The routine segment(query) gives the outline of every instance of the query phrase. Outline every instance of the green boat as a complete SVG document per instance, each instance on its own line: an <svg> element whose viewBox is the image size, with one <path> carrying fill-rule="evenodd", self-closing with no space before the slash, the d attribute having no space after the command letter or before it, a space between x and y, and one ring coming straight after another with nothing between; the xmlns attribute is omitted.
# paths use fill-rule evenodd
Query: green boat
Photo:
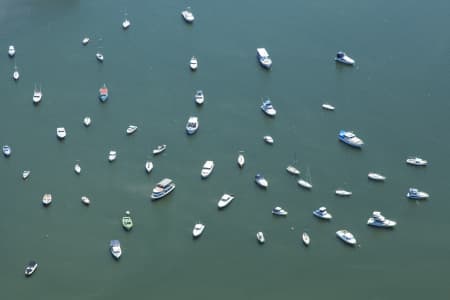
<svg viewBox="0 0 450 300"><path fill-rule="evenodd" d="M133 226L133 222L129 211L126 211L126 215L122 217L122 225L127 231L131 230Z"/></svg>

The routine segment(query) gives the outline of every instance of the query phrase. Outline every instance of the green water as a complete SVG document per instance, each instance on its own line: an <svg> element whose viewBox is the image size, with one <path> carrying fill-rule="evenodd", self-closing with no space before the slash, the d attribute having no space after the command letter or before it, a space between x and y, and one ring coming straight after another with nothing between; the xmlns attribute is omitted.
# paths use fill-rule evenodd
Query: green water
<svg viewBox="0 0 450 300"><path fill-rule="evenodd" d="M0 299L149 299L386 299L449 299L449 251L448 152L450 39L448 34L450 1L292 1L196 2L174 1L45 1L5 0L0 3L0 87L1 91L0 142L12 146L12 157L0 159L1 202ZM152 203L149 196L154 185L164 177L171 177L178 186L170 196ZM399 222L394 230L376 230L365 224L373 209ZM337 141L339 129L354 130L366 143L360 152ZM293 161L314 184L312 191L302 190L284 168ZM358 238L359 246L352 249L335 238L336 229L348 228ZM256 59L256 47L266 47L274 62L269 73L259 66ZM407 200L404 195L411 185L431 193L431 199L421 202ZM358 62L353 68L336 65L332 59L338 50L344 50ZM259 110L262 97L270 97L279 113L272 120ZM189 115L198 115L201 129L193 136L186 136L184 128ZM112 238L121 240L123 252L121 261L114 261L107 246ZM426 168L408 167L404 162L407 155L418 155L431 161ZM312 216L312 211L324 204L335 218L324 224ZM131 233L123 230L119 221L125 211L130 209L135 225ZM201 165L207 160L215 160L215 170L208 180L200 180ZM179 12L190 4L197 19L191 27L183 22ZM221 212L216 203L223 193L234 193L237 199ZM38 260L39 268L31 278L24 278L23 267L31 259ZM271 184L266 191L257 187L252 179L260 171ZM207 225L203 236L193 241L191 231L197 220ZM103 104L98 101L98 89L104 82L109 86L110 100ZM42 85L43 99L37 107L32 104L33 85ZM388 176L385 183L368 182L367 175L371 170ZM273 217L269 211L278 204L290 212L286 218ZM206 101L200 108L192 100L196 89L204 90ZM350 189L354 196L338 199L333 192L338 187ZM244 150L247 162L242 171L236 166L237 151ZM299 242L302 231L308 231L313 241L308 249ZM187 66L191 55L198 56L199 68L194 74ZM53 193L53 204L45 209L40 202L44 193ZM62 143L56 139L56 127L65 126L68 136ZM169 145L164 153L153 158L150 150L162 143ZM258 230L265 233L267 244L258 246L255 235ZM128 31L121 30L125 9L132 24ZM150 176L145 173L144 164L148 158L156 165ZM8 44L16 45L16 59L7 58ZM335 105L336 112L323 111L320 106L324 101ZM107 155L112 148L119 153L116 161L108 164ZM140 126L135 135L125 136L128 124ZM105 56L104 64L97 63L94 55L99 48ZM262 135L273 135L275 145L263 144ZM91 198L91 206L84 207L79 198L84 194ZM23 169L31 169L31 177L24 182L20 176ZM14 63L19 68L21 79L13 83ZM82 175L76 175L72 168L78 160L82 166ZM84 128L82 119L91 115L93 125ZM82 47L81 40L87 34L91 44Z"/></svg>

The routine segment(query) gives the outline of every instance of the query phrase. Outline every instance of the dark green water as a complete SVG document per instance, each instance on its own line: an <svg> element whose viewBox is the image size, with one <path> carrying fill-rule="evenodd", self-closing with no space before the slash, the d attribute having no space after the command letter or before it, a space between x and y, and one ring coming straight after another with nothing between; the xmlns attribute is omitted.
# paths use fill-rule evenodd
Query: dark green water
<svg viewBox="0 0 450 300"><path fill-rule="evenodd" d="M5 1L0 2L0 88L2 92L0 116L0 143L12 145L13 155L0 159L1 202L0 299L154 299L424 299L449 299L449 263L448 178L449 127L450 1L293 1L195 2L173 1ZM151 188L163 177L172 177L178 188L164 200L150 202ZM309 170L314 188L310 191L302 190L284 168L295 159L303 174ZM365 224L373 209L398 222L398 227L391 231L371 229ZM367 143L361 152L338 143L337 134L340 129L354 130ZM273 69L267 73L256 63L256 47L266 47L273 58ZM344 227L353 231L360 246L350 249L335 237L335 231ZM406 200L405 193L411 185L431 193L431 199L421 202ZM279 114L273 119L266 118L259 108L262 97L270 96ZM354 68L335 65L332 57L341 49L357 60ZM183 129L190 114L199 116L200 128L196 135L188 137ZM408 167L403 160L409 155L419 155L431 161L427 168ZM120 239L124 253L120 261L114 261L108 249L110 239ZM330 223L319 222L311 212L324 204L334 216ZM125 210L131 210L135 225L131 233L123 231L119 221ZM215 160L216 168L208 180L200 180L200 168L207 159ZM217 201L224 192L236 194L234 202L223 211L217 211ZM179 12L190 4L197 19L191 27L183 22ZM37 259L40 268L30 279L23 276L23 266L31 259ZM34 84L42 85L44 97L38 107L31 104ZM97 99L98 89L104 82L109 86L110 100L102 105ZM201 239L193 240L191 234L194 223L200 220L207 226ZM267 192L258 188L252 180L259 171L270 181ZM374 170L387 176L386 183L368 182L367 173ZM269 211L278 204L290 211L287 218L275 218ZM206 97L203 107L196 107L192 95L201 87ZM242 171L236 166L237 151L244 150L248 162ZM338 186L354 191L351 198L339 198L333 195ZM43 193L53 193L54 203L47 209L40 204ZM191 73L187 64L192 54L199 58L199 71ZM152 157L151 150L162 142L169 146L162 156ZM68 133L66 140L58 143L55 135L57 126L64 126ZM306 249L299 240L302 231L311 233L312 245ZM121 29L125 9L132 23L128 32ZM262 229L268 242L260 247L254 234ZM144 172L145 160L151 159L156 167L149 176ZM108 164L107 153L112 149L118 150L118 160ZM133 137L124 134L129 123L140 127ZM96 62L94 53L100 48L106 57L103 65ZM262 136L270 133L276 140L273 146L264 145ZM336 112L323 111L320 105L326 101L336 106ZM16 45L16 59L7 58L8 44ZM15 63L22 75L18 83L11 79ZM78 177L72 167L78 159L84 171ZM81 124L87 114L94 120L88 129ZM81 205L80 196L90 196L91 207ZM23 169L33 172L26 182L20 178ZM92 42L83 48L80 40L87 34Z"/></svg>

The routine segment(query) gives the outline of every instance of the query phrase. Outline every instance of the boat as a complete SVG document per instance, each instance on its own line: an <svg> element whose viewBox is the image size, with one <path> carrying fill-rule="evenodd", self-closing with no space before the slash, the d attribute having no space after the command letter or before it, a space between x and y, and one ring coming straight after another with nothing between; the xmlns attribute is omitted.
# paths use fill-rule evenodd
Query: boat
<svg viewBox="0 0 450 300"><path fill-rule="evenodd" d="M128 14L125 14L125 18L123 22L122 23L122 28L125 30L129 28L131 24L132 23L128 20L127 15Z"/></svg>
<svg viewBox="0 0 450 300"><path fill-rule="evenodd" d="M341 189L337 189L335 192L336 195L341 196L348 196L352 195L352 192L350 191L345 190Z"/></svg>
<svg viewBox="0 0 450 300"><path fill-rule="evenodd" d="M272 65L272 61L266 49L264 48L257 48L257 56L258 60L262 67L267 68L265 69L270 69Z"/></svg>
<svg viewBox="0 0 450 300"><path fill-rule="evenodd" d="M15 53L16 53L14 45L10 45L8 49L8 54L10 57L14 57Z"/></svg>
<svg viewBox="0 0 450 300"><path fill-rule="evenodd" d="M300 173L300 172L297 168L292 165L288 165L286 168L286 171L291 174L295 175L299 175Z"/></svg>
<svg viewBox="0 0 450 300"><path fill-rule="evenodd" d="M91 122L91 118L88 116L87 116L83 119L83 123L86 127L90 126Z"/></svg>
<svg viewBox="0 0 450 300"><path fill-rule="evenodd" d="M96 57L99 62L103 62L104 60L104 56L101 52L97 52L96 55Z"/></svg>
<svg viewBox="0 0 450 300"><path fill-rule="evenodd" d="M82 45L87 45L89 43L90 39L89 37L84 37L82 40Z"/></svg>
<svg viewBox="0 0 450 300"><path fill-rule="evenodd" d="M191 60L190 58L190 63L189 65L191 70L194 71L198 68L198 61L195 56L192 56Z"/></svg>
<svg viewBox="0 0 450 300"><path fill-rule="evenodd" d="M145 169L147 173L150 173L152 171L153 167L154 167L152 162L150 161L146 161L145 165Z"/></svg>
<svg viewBox="0 0 450 300"><path fill-rule="evenodd" d="M108 89L105 83L99 90L99 98L101 102L103 102L107 101L109 96L108 91Z"/></svg>
<svg viewBox="0 0 450 300"><path fill-rule="evenodd" d="M302 234L302 240L305 246L309 246L310 242L310 235L309 237L308 233L304 232Z"/></svg>
<svg viewBox="0 0 450 300"><path fill-rule="evenodd" d="M128 231L132 229L133 225L133 223L132 219L130 215L130 211L127 210L125 213L125 216L122 217L122 225L124 229Z"/></svg>
<svg viewBox="0 0 450 300"><path fill-rule="evenodd" d="M4 145L2 148L2 149L4 156L8 157L10 156L12 151L10 146L8 145Z"/></svg>
<svg viewBox="0 0 450 300"><path fill-rule="evenodd" d="M355 237L354 237L352 233L344 229L341 229L336 232L337 237L339 238L346 243L350 245L356 245L357 242Z"/></svg>
<svg viewBox="0 0 450 300"><path fill-rule="evenodd" d="M264 136L263 139L266 143L271 144L275 143L274 142L274 139L270 136Z"/></svg>
<svg viewBox="0 0 450 300"><path fill-rule="evenodd" d="M194 227L192 233L194 238L196 238L200 236L203 232L205 228L205 225L201 223L196 223Z"/></svg>
<svg viewBox="0 0 450 300"><path fill-rule="evenodd" d="M282 208L277 206L272 209L272 214L280 216L285 216L289 213L287 211Z"/></svg>
<svg viewBox="0 0 450 300"><path fill-rule="evenodd" d="M195 134L199 127L199 124L198 117L194 116L190 116L188 120L186 126L186 131L188 135L190 135Z"/></svg>
<svg viewBox="0 0 450 300"><path fill-rule="evenodd" d="M328 220L332 219L332 215L329 213L327 211L326 207L323 207L323 206L318 209L313 211L313 215L321 219Z"/></svg>
<svg viewBox="0 0 450 300"><path fill-rule="evenodd" d="M426 166L428 163L428 161L419 157L409 157L406 159L406 163L411 165L420 166Z"/></svg>
<svg viewBox="0 0 450 300"><path fill-rule="evenodd" d="M380 174L371 172L372 173L368 173L368 178L373 180L376 181L385 181L386 179L386 177Z"/></svg>
<svg viewBox="0 0 450 300"><path fill-rule="evenodd" d="M355 61L344 52L340 51L336 54L335 61L337 62L348 65L354 65L355 63Z"/></svg>
<svg viewBox="0 0 450 300"><path fill-rule="evenodd" d="M38 266L37 262L33 261L31 261L25 266L25 270L24 272L27 277L32 275L36 270Z"/></svg>
<svg viewBox="0 0 450 300"><path fill-rule="evenodd" d="M265 242L265 238L263 232L257 232L256 236L257 240L260 244L264 244Z"/></svg>
<svg viewBox="0 0 450 300"><path fill-rule="evenodd" d="M156 155L161 153L166 150L167 146L166 144L161 144L163 145L158 145L157 148L153 149L153 154Z"/></svg>
<svg viewBox="0 0 450 300"><path fill-rule="evenodd" d="M325 103L323 105L322 103L322 108L326 110L334 111L335 109L335 107L329 104Z"/></svg>
<svg viewBox="0 0 450 300"><path fill-rule="evenodd" d="M276 115L277 111L276 110L273 106L270 99L267 99L262 103L261 108L265 114L272 117Z"/></svg>
<svg viewBox="0 0 450 300"><path fill-rule="evenodd" d="M122 253L121 245L119 240L111 240L110 243L110 251L114 258L119 259L121 257Z"/></svg>
<svg viewBox="0 0 450 300"><path fill-rule="evenodd" d="M244 168L243 167L245 163L245 158L243 154L243 151L240 151L238 155L237 162L237 163L240 168Z"/></svg>
<svg viewBox="0 0 450 300"><path fill-rule="evenodd" d="M126 132L129 136L130 135L137 131L138 127L139 126L133 125L129 125L126 130Z"/></svg>
<svg viewBox="0 0 450 300"><path fill-rule="evenodd" d="M117 152L113 150L111 150L108 155L108 160L109 162L113 162L117 157Z"/></svg>
<svg viewBox="0 0 450 300"><path fill-rule="evenodd" d="M202 90L197 90L194 97L195 98L195 102L199 105L203 104L204 102L204 94Z"/></svg>
<svg viewBox="0 0 450 300"><path fill-rule="evenodd" d="M24 170L22 173L22 177L24 180L28 178L30 176L31 172L30 170Z"/></svg>
<svg viewBox="0 0 450 300"><path fill-rule="evenodd" d="M42 97L42 93L41 89L38 89L35 85L33 96L33 103L37 104L37 103L41 102Z"/></svg>
<svg viewBox="0 0 450 300"><path fill-rule="evenodd" d="M163 197L167 195L174 190L176 186L174 182L170 179L168 178L164 178L154 187L151 195L151 199L155 200Z"/></svg>
<svg viewBox="0 0 450 300"><path fill-rule="evenodd" d="M204 164L201 171L201 176L203 179L209 177L213 170L215 165L213 160L207 160Z"/></svg>
<svg viewBox="0 0 450 300"><path fill-rule="evenodd" d="M235 198L234 195L224 193L218 202L218 208L223 208L229 205L234 198Z"/></svg>
<svg viewBox="0 0 450 300"><path fill-rule="evenodd" d="M310 189L312 188L312 184L309 182L303 179L299 179L297 182L300 186L306 188L306 189Z"/></svg>
<svg viewBox="0 0 450 300"><path fill-rule="evenodd" d="M351 146L356 148L360 148L363 146L364 142L352 132L350 131L340 130L339 134L338 135L339 140Z"/></svg>
<svg viewBox="0 0 450 300"><path fill-rule="evenodd" d="M52 202L52 195L50 194L44 194L42 200L43 205L46 206L50 205Z"/></svg>
<svg viewBox="0 0 450 300"><path fill-rule="evenodd" d="M409 188L409 189L406 195L407 198L417 200L427 199L429 196L429 194L423 191L421 191L416 188Z"/></svg>
<svg viewBox="0 0 450 300"><path fill-rule="evenodd" d="M74 167L74 170L76 174L80 174L81 172L81 167L79 163L76 163Z"/></svg>
<svg viewBox="0 0 450 300"><path fill-rule="evenodd" d="M63 139L66 137L66 131L64 127L58 127L56 131L57 135L58 138L62 140Z"/></svg>
<svg viewBox="0 0 450 300"><path fill-rule="evenodd" d="M181 14L183 18L185 21L186 22L190 24L194 22L195 18L190 8L191 7L187 7L186 9L181 12Z"/></svg>
<svg viewBox="0 0 450 300"><path fill-rule="evenodd" d="M20 77L20 74L16 65L14 68L13 77L13 79L17 81Z"/></svg>
<svg viewBox="0 0 450 300"><path fill-rule="evenodd" d="M267 188L269 184L268 185L268 181L259 173L255 175L255 182L260 186L264 188Z"/></svg>
<svg viewBox="0 0 450 300"><path fill-rule="evenodd" d="M372 216L368 219L367 224L370 226L378 227L383 228L392 228L396 226L396 222L385 218L379 211L373 211Z"/></svg>
<svg viewBox="0 0 450 300"><path fill-rule="evenodd" d="M81 198L81 202L86 205L90 205L90 199L86 196L82 196Z"/></svg>

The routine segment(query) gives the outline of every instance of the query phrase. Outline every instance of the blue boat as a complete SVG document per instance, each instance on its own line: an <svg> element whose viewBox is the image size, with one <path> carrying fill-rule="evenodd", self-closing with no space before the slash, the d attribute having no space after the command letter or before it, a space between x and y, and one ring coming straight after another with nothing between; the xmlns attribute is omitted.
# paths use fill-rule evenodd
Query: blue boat
<svg viewBox="0 0 450 300"><path fill-rule="evenodd" d="M360 148L363 146L364 142L359 138L352 132L350 131L340 130L338 137L340 141L341 141L353 147Z"/></svg>
<svg viewBox="0 0 450 300"><path fill-rule="evenodd" d="M2 149L3 151L4 156L9 157L11 154L11 149L9 145L4 145Z"/></svg>

